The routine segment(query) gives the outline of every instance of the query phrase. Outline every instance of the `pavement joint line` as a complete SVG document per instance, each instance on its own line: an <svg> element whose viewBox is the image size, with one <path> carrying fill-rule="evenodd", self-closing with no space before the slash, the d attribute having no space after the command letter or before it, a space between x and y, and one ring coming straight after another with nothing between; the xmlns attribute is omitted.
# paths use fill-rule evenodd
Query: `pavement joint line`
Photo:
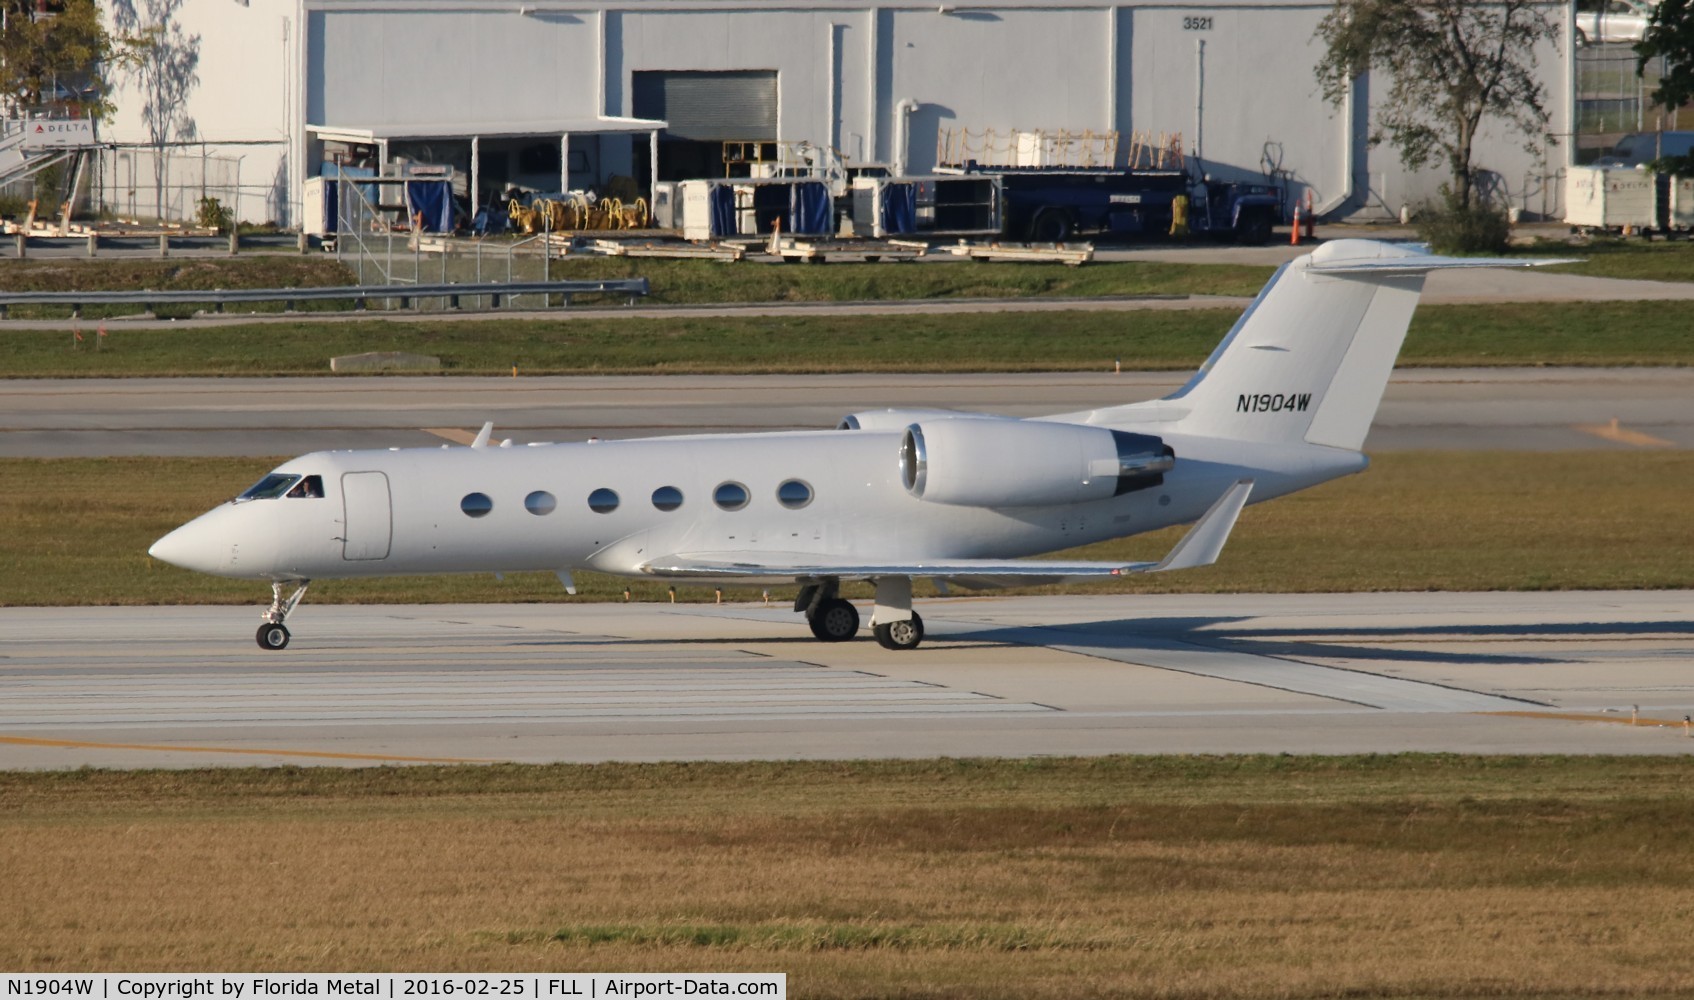
<svg viewBox="0 0 1694 1000"><path fill-rule="evenodd" d="M473 763L499 763L497 759L481 758L432 757L402 755L275 749L221 747L215 746L134 744L65 740L0 735L0 744L73 749L98 749L201 753L215 753L342 760L393 761L416 763L460 764Z"/></svg>

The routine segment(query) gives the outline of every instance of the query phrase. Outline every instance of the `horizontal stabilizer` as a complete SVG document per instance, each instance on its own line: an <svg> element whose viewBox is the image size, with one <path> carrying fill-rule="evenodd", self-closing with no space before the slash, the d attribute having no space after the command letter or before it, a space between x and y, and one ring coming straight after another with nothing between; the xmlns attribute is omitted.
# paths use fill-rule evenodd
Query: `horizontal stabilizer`
<svg viewBox="0 0 1694 1000"><path fill-rule="evenodd" d="M1325 263L1316 259L1306 268L1308 274L1329 275L1366 274L1376 276L1423 274L1436 270L1452 269L1505 268L1528 268L1580 262L1580 259L1544 258L1533 259L1513 258L1474 258L1423 255L1411 257L1389 257L1374 259L1349 259Z"/></svg>

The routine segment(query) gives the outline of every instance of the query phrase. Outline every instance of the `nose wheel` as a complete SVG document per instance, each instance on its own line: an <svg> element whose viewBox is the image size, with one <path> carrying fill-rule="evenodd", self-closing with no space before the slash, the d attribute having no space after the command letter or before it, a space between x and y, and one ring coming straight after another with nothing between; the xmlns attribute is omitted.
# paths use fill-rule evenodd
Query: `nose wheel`
<svg viewBox="0 0 1694 1000"><path fill-rule="evenodd" d="M288 598L283 596L283 583L277 580L272 582L273 602L262 617L263 621L256 634L256 640L259 647L268 650L281 650L289 644L291 633L284 624L286 619L295 609L303 598L310 584L310 580L303 580Z"/></svg>
<svg viewBox="0 0 1694 1000"><path fill-rule="evenodd" d="M879 644L890 650L906 650L915 649L922 641L924 634L923 621L916 611L912 611L910 619L874 625L873 632Z"/></svg>

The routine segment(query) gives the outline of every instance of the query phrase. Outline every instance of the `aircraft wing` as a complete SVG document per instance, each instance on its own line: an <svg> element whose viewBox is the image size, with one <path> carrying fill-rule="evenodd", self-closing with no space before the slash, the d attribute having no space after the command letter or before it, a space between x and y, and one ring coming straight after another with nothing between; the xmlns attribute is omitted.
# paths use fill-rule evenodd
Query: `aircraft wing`
<svg viewBox="0 0 1694 1000"><path fill-rule="evenodd" d="M679 554L649 560L640 569L649 576L676 578L704 578L764 582L808 581L829 577L852 580L897 576L941 578L972 587L1054 583L1120 577L1143 572L1156 572L1210 565L1216 560L1251 491L1253 480L1245 479L1234 483L1160 562L1112 562L1028 559L838 560L819 555L753 551Z"/></svg>

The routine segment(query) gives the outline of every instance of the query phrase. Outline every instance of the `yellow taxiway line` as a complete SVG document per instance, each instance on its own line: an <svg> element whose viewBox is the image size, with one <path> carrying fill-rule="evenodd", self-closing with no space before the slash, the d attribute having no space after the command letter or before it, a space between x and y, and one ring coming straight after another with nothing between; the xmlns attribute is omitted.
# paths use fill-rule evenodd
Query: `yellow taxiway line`
<svg viewBox="0 0 1694 1000"><path fill-rule="evenodd" d="M1526 711L1500 711L1477 713L1488 716L1588 722L1604 722L1620 724L1653 727L1680 727L1685 725L1685 719L1657 719L1645 717L1635 717L1620 713L1595 714L1591 713L1569 713Z"/></svg>
<svg viewBox="0 0 1694 1000"><path fill-rule="evenodd" d="M474 442L476 435L472 432L457 428L422 428L423 431L451 442L463 445L469 445Z"/></svg>
<svg viewBox="0 0 1694 1000"><path fill-rule="evenodd" d="M1610 441L1642 447L1675 447L1673 442L1641 432L1622 427L1618 419L1614 417L1609 423L1598 425L1576 425L1573 429Z"/></svg>
<svg viewBox="0 0 1694 1000"><path fill-rule="evenodd" d="M111 743L48 739L0 735L0 744L77 749L103 749L232 754L293 757L321 759L451 764L466 763L497 763L492 759L439 757L278 749L246 748L188 745L159 745Z"/></svg>

